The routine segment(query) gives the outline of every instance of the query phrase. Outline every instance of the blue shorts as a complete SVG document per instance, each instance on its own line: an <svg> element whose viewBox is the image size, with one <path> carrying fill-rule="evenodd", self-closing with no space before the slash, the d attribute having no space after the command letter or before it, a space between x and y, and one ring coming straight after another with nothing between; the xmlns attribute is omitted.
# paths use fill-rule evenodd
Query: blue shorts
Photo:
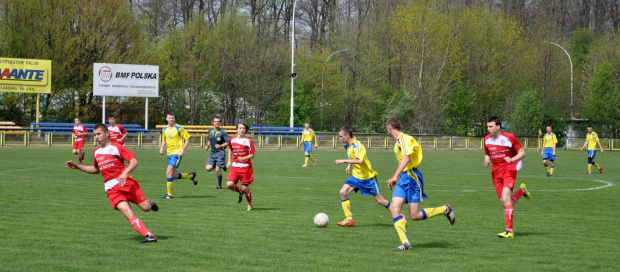
<svg viewBox="0 0 620 272"><path fill-rule="evenodd" d="M360 190L362 194L362 196L366 196L370 195L375 196L381 193L379 183L378 185L377 179L376 177L364 180L351 176L344 184Z"/></svg>
<svg viewBox="0 0 620 272"><path fill-rule="evenodd" d="M553 149L552 147L549 147L545 148L542 158L543 160L547 160L554 161L556 157L556 156L551 154L553 154Z"/></svg>
<svg viewBox="0 0 620 272"><path fill-rule="evenodd" d="M588 159L594 159L596 155L596 150L588 150Z"/></svg>
<svg viewBox="0 0 620 272"><path fill-rule="evenodd" d="M304 152L312 152L312 142L306 142L308 141L304 142Z"/></svg>
<svg viewBox="0 0 620 272"><path fill-rule="evenodd" d="M173 154L175 155L169 155L167 158L167 162L169 166L172 166L176 168L180 167L180 164L182 160L182 157L177 154Z"/></svg>
<svg viewBox="0 0 620 272"><path fill-rule="evenodd" d="M397 197L405 199L409 203L419 203L425 200L427 197L424 193L424 185L422 173L418 169L413 170L413 169L406 172L401 173L395 187L393 192L392 197Z"/></svg>

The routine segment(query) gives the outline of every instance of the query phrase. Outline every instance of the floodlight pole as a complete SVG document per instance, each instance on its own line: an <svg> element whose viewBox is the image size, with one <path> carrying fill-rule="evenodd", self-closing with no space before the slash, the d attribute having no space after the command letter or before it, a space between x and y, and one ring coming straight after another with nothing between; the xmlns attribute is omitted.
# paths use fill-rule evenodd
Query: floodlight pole
<svg viewBox="0 0 620 272"><path fill-rule="evenodd" d="M571 107L571 120L573 117L572 113L573 99L573 65L571 57L566 49L559 45L559 44L552 42L548 42L562 49L564 52L568 57L570 64L570 69L571 73L570 80L571 101L570 105Z"/></svg>
<svg viewBox="0 0 620 272"><path fill-rule="evenodd" d="M295 16L296 0L294 2L292 16L291 40L291 90L290 111L290 127L293 128L294 126L294 80L296 75L294 71L294 55L295 43L294 39L295 23Z"/></svg>

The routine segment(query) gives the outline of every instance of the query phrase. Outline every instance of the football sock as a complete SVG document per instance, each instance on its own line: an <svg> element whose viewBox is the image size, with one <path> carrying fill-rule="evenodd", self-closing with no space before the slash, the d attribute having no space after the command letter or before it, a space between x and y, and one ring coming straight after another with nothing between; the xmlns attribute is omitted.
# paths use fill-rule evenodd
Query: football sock
<svg viewBox="0 0 620 272"><path fill-rule="evenodd" d="M341 204L345 215L346 219L352 220L351 204L349 198L348 198L341 200Z"/></svg>
<svg viewBox="0 0 620 272"><path fill-rule="evenodd" d="M601 166L595 162L594 161L592 165L598 168Z"/></svg>
<svg viewBox="0 0 620 272"><path fill-rule="evenodd" d="M232 190L238 193L242 193L241 192L240 188L236 185L235 184Z"/></svg>
<svg viewBox="0 0 620 272"><path fill-rule="evenodd" d="M248 203L248 205L252 205L252 195L250 189L247 189L245 193L245 197Z"/></svg>
<svg viewBox="0 0 620 272"><path fill-rule="evenodd" d="M134 216L128 220L132 227L139 233L143 236L145 236L148 234L152 235L148 229L144 226L139 218L135 216Z"/></svg>
<svg viewBox="0 0 620 272"><path fill-rule="evenodd" d="M505 208L505 213L506 231L507 231L512 233L513 223L513 205L506 205Z"/></svg>
<svg viewBox="0 0 620 272"><path fill-rule="evenodd" d="M174 181L174 179L172 178L167 178L167 194L172 196L172 192Z"/></svg>
<svg viewBox="0 0 620 272"><path fill-rule="evenodd" d="M218 186L221 186L222 182L222 175L221 173L217 175L218 182Z"/></svg>
<svg viewBox="0 0 620 272"><path fill-rule="evenodd" d="M83 152L80 152L78 155L79 163L82 163L83 161L82 157L83 159Z"/></svg>
<svg viewBox="0 0 620 272"><path fill-rule="evenodd" d="M400 215L394 218L393 217L394 226L401 241L401 243L410 243L408 237L406 230L406 227L405 220L402 215Z"/></svg>
<svg viewBox="0 0 620 272"><path fill-rule="evenodd" d="M592 164L588 164L588 172L591 172Z"/></svg>
<svg viewBox="0 0 620 272"><path fill-rule="evenodd" d="M511 199L513 203L513 205L516 204L523 195L525 191L524 189L520 188L512 195Z"/></svg>
<svg viewBox="0 0 620 272"><path fill-rule="evenodd" d="M445 214L446 210L447 210L447 206L443 205L438 207L432 208L426 208L422 210L421 211L423 215L423 220L426 219L428 219L441 214Z"/></svg>
<svg viewBox="0 0 620 272"><path fill-rule="evenodd" d="M309 156L306 156L305 159L305 163L303 164L307 165L308 164Z"/></svg>
<svg viewBox="0 0 620 272"><path fill-rule="evenodd" d="M316 159L311 156L309 156L309 159L313 161L316 161Z"/></svg>
<svg viewBox="0 0 620 272"><path fill-rule="evenodd" d="M545 163L544 166L548 173L549 171L550 173L550 168L549 168L548 164Z"/></svg>
<svg viewBox="0 0 620 272"><path fill-rule="evenodd" d="M190 173L178 173L177 178L178 179L187 179L191 177L192 177L194 176Z"/></svg>
<svg viewBox="0 0 620 272"><path fill-rule="evenodd" d="M552 175L554 174L554 166L552 166L554 165L550 166L550 172L549 170L551 176Z"/></svg>

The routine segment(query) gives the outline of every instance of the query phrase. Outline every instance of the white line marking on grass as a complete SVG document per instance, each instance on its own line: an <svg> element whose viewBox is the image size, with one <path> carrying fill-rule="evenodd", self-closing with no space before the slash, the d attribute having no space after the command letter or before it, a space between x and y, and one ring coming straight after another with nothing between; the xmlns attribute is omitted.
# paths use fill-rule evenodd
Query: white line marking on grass
<svg viewBox="0 0 620 272"><path fill-rule="evenodd" d="M1 171L0 170L0 175L5 175L5 176L11 173L16 172L28 171L42 169L48 169L59 168L57 167L34 167L30 168L14 169L9 170Z"/></svg>
<svg viewBox="0 0 620 272"><path fill-rule="evenodd" d="M602 183L602 185L594 187L585 188L565 189L537 189L531 190L534 192L557 192L580 191L586 191L597 190L607 188L616 185L612 182L600 180L593 180L577 179L575 180L593 181L598 183ZM431 190L438 192L465 192L469 193L484 192L495 191L491 189L474 189L452 190L443 190ZM442 187L451 186L453 185L441 185L435 184L432 186L438 186ZM517 185L514 189L518 189Z"/></svg>
<svg viewBox="0 0 620 272"><path fill-rule="evenodd" d="M549 192L554 192L573 191L586 191L602 189L609 187L614 186L614 183L606 181L600 180L591 180L597 182L604 184L603 185L595 187L585 188L571 189L567 189L547 190L536 190L534 191Z"/></svg>

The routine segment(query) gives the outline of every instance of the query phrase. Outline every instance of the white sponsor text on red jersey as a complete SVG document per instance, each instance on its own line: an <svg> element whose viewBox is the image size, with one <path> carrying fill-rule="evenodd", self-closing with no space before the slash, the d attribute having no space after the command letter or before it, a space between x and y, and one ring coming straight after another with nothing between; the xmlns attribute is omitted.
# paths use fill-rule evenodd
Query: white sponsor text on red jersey
<svg viewBox="0 0 620 272"><path fill-rule="evenodd" d="M122 174L125 169L125 161L129 161L135 157L135 154L123 146L115 142L111 142L110 144L105 147L99 147L94 150L93 155L94 165L98 167L101 174L102 174L104 182L114 179L118 178Z"/></svg>
<svg viewBox="0 0 620 272"><path fill-rule="evenodd" d="M512 157L516 156L518 152L522 147L519 141L513 134L502 132L498 138L493 138L490 134L485 137L484 142L484 150L486 155L490 156L493 167L493 169L497 169L507 167L516 167L518 162L509 163L504 159L507 157Z"/></svg>
<svg viewBox="0 0 620 272"><path fill-rule="evenodd" d="M229 142L231 148L231 152L233 152L233 163L243 163L247 164L251 167L251 160L247 160L242 162L237 159L240 157L244 157L250 154L255 154L256 151L254 146L252 140L246 137L242 138L232 137Z"/></svg>

